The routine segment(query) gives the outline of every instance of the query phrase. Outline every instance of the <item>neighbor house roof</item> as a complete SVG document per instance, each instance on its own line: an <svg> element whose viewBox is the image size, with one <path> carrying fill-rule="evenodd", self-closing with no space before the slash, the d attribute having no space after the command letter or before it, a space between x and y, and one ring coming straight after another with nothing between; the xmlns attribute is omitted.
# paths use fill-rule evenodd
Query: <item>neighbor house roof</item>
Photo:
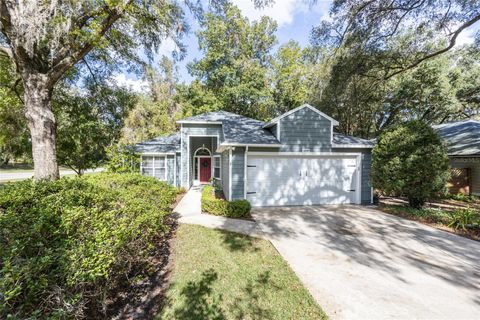
<svg viewBox="0 0 480 320"><path fill-rule="evenodd" d="M159 137L136 144L134 147L135 152L140 153L174 153L180 150L180 133L178 132L167 136L163 136Z"/></svg>
<svg viewBox="0 0 480 320"><path fill-rule="evenodd" d="M433 127L445 142L448 154L452 156L480 156L480 121L472 120L465 120L467 121L452 122L433 126Z"/></svg>

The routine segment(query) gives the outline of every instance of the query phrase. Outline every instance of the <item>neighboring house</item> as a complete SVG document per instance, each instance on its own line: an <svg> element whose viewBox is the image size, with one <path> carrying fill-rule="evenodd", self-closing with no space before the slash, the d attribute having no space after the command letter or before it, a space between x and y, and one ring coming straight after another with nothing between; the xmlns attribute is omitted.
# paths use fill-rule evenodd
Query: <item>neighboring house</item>
<svg viewBox="0 0 480 320"><path fill-rule="evenodd" d="M372 191L369 180L371 161L371 150L374 145L371 141L334 133L333 128L338 125L337 121L309 105L305 104L278 117L267 123L224 111L205 113L178 121L181 127L179 132L166 137L159 137L136 145L136 151L142 155L141 172L169 182L174 185L189 188L193 185L207 182L212 178L218 179L227 199L248 199L253 206L303 205L319 204L372 203Z"/></svg>
<svg viewBox="0 0 480 320"><path fill-rule="evenodd" d="M433 126L445 143L447 151L450 158L452 169L452 178L449 184L450 193L459 193L480 195L480 121L470 120L465 121L455 122Z"/></svg>

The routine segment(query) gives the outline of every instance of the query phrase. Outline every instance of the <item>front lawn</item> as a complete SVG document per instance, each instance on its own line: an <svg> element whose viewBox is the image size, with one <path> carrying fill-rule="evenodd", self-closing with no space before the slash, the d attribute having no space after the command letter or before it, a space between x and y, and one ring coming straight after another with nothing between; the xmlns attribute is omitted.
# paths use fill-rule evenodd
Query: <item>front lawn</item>
<svg viewBox="0 0 480 320"><path fill-rule="evenodd" d="M173 268L170 281L170 286L166 292L163 310L156 318L160 319L326 319L326 315L303 286L294 273L269 242L263 240L228 232L219 231L191 225L182 225L178 228L173 247Z"/></svg>

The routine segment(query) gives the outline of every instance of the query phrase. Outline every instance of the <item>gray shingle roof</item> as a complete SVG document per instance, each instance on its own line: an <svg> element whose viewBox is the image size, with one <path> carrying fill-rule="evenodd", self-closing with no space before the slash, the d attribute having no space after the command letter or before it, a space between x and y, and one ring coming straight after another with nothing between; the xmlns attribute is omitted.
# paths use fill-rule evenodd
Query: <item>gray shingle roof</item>
<svg viewBox="0 0 480 320"><path fill-rule="evenodd" d="M265 123L261 121L224 111L217 111L215 112L211 112L205 113L184 119L180 120L179 123L192 122L210 122L214 123L221 122L224 136L224 141L221 143L228 144L269 144L274 145L280 143L269 130L261 128Z"/></svg>
<svg viewBox="0 0 480 320"><path fill-rule="evenodd" d="M480 156L480 121L470 120L454 122L432 126L443 139L444 139L448 154L454 156Z"/></svg>
<svg viewBox="0 0 480 320"><path fill-rule="evenodd" d="M157 153L173 153L180 150L180 133L178 132L167 136L156 137L156 138L150 140L144 141L135 145L134 148L135 152L142 153L150 153L148 152Z"/></svg>
<svg viewBox="0 0 480 320"><path fill-rule="evenodd" d="M340 145L343 147L372 147L373 149L374 144L374 140L369 140L337 133L333 132L333 139L332 144L336 145L336 146Z"/></svg>
<svg viewBox="0 0 480 320"><path fill-rule="evenodd" d="M180 123L191 123L195 122L204 123L221 123L224 137L222 144L227 145L243 144L254 145L276 145L281 144L269 129L264 129L264 122L225 111L215 111L201 114L178 121ZM139 143L134 146L136 151L140 153L156 152L161 153L168 153L175 152L180 150L180 134L178 132L168 136L159 137ZM372 140L368 140L336 133L333 133L333 140L334 147L353 147L373 147L374 143Z"/></svg>

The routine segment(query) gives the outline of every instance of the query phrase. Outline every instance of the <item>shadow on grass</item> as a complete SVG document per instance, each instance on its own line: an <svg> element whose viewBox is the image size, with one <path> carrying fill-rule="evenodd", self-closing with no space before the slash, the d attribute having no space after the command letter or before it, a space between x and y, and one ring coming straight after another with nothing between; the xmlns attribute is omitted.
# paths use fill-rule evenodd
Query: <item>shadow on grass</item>
<svg viewBox="0 0 480 320"><path fill-rule="evenodd" d="M238 296L234 297L234 302L228 305L225 302L222 294L216 292L215 283L219 277L218 273L213 269L208 269L204 271L199 279L195 281L189 281L180 291L179 297L168 302L164 311L177 302L177 299L183 300L179 306L174 307L171 317L165 314L159 318L188 319L211 319L215 320L226 319L242 319L246 318L259 319L270 319L274 316L272 310L260 305L259 301L266 290L281 290L280 287L274 284L270 276L270 272L266 271L258 275L257 279L248 281L245 287L238 290Z"/></svg>
<svg viewBox="0 0 480 320"><path fill-rule="evenodd" d="M254 246L253 240L251 237L243 235L237 233L227 232L222 231L221 233L222 233L223 240L226 245L230 251L239 251L244 252L248 250L252 250L256 251L259 249Z"/></svg>

